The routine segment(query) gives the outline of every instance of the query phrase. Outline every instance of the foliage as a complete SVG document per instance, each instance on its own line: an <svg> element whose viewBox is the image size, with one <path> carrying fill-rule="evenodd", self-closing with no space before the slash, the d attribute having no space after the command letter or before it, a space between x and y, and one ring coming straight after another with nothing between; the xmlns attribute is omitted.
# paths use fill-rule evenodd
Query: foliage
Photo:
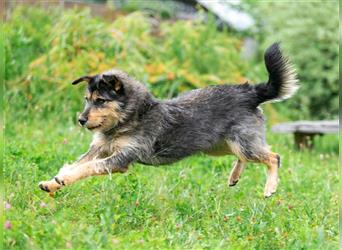
<svg viewBox="0 0 342 250"><path fill-rule="evenodd" d="M148 17L138 12L125 16L120 17L110 24L104 22L90 16L89 11L72 10L64 12L52 22L46 19L46 27L50 28L44 35L44 39L37 38L36 46L46 48L45 52L30 62L28 71L18 71L16 67L24 68L28 59L22 60L9 52L12 48L11 41L17 37L16 32L8 32L7 37L8 60L16 63L8 65L8 78L12 80L7 84L10 103L9 108L26 109L25 117L32 116L46 117L50 114L62 111L61 119L69 117L79 109L81 96L80 87L72 88L70 82L81 75L88 74L94 74L115 67L122 69L134 75L139 79L148 83L153 93L158 97L174 97L178 92L194 88L203 87L209 84L228 82L244 82L243 75L247 68L246 63L240 59L240 41L229 34L216 31L213 19L206 24L198 22L182 21L164 24L157 27L153 27ZM23 10L19 9L10 21L4 25L7 30L12 30L17 24ZM30 25L30 33L40 33L41 27ZM31 15L32 23L39 22L35 18ZM19 37L18 46L22 46L23 41ZM71 88L67 95L66 88ZM9 75L22 76L15 78Z"/></svg>
<svg viewBox="0 0 342 250"><path fill-rule="evenodd" d="M256 2L250 1L249 11L253 12L260 22L260 31L263 48L275 41L281 41L283 46L296 66L301 84L301 89L294 99L281 106L291 111L293 118L313 117L319 119L335 118L338 116L339 104L339 77L338 60L339 32L338 1L290 2L279 1L267 2Z"/></svg>
<svg viewBox="0 0 342 250"><path fill-rule="evenodd" d="M3 30L6 38L5 41L5 54L6 58L5 77L6 80L18 77L26 71L29 64L33 59L46 51L49 41L46 36L47 33L51 32L53 20L57 18L57 12L35 8L28 8L18 7L11 15L10 24L3 25Z"/></svg>

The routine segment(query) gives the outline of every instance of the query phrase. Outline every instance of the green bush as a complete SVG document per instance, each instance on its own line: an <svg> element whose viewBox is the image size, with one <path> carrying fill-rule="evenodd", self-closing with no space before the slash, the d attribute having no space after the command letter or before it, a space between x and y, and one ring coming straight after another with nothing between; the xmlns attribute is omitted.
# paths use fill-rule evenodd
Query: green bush
<svg viewBox="0 0 342 250"><path fill-rule="evenodd" d="M286 2L280 1L263 3L250 1L249 10L252 11L259 21L260 25L262 47L264 48L274 41L281 41L283 46L296 66L301 85L301 89L294 99L284 105L282 104L277 107L280 110L287 113L294 118L308 118L312 117L318 119L336 118L338 115L339 103L338 99L339 95L339 81L338 56L339 34L338 3L333 1L309 2Z"/></svg>
<svg viewBox="0 0 342 250"><path fill-rule="evenodd" d="M35 8L28 8L18 7L15 11L11 13L10 23L3 24L3 30L6 38L5 41L5 55L6 59L5 76L6 80L15 78L24 73L32 59L33 59L46 51L49 41L46 36L52 29L53 20L57 18L57 12Z"/></svg>
<svg viewBox="0 0 342 250"><path fill-rule="evenodd" d="M21 9L5 25L6 30L11 30L18 25L22 19L20 13L29 13L25 26L30 28L27 36L37 38L29 49L32 54L29 58L17 57L16 47L12 46L12 41L17 39L16 32L8 32L6 46L7 54L9 61L14 61L13 67L9 67L7 84L9 103L7 111L16 110L26 110L17 114L15 119L56 117L57 112L59 121L69 119L81 108L83 86L72 87L70 83L76 78L85 74L95 74L114 67L122 69L133 75L138 79L147 82L153 93L158 97L172 97L182 91L212 84L227 82L243 82L247 66L240 57L240 40L226 32L218 32L212 19L206 25L200 22L182 21L162 24L158 28L152 27L149 17L139 12L135 12L118 18L112 23L107 23L91 16L89 11L69 10L58 16L54 13L52 23L50 19L46 20L41 12L36 16L37 9ZM33 25L44 21L45 33L41 34L41 25ZM19 39L18 50L25 51L25 47ZM42 53L35 53L40 49Z"/></svg>

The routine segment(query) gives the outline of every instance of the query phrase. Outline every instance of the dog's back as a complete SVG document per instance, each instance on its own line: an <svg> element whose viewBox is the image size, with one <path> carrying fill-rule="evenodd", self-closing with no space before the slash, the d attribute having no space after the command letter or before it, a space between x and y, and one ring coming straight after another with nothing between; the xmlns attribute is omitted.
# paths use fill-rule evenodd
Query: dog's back
<svg viewBox="0 0 342 250"><path fill-rule="evenodd" d="M219 85L190 91L179 97L162 103L164 109L168 111L163 114L167 125L160 136L159 135L155 147L155 156L159 158L160 163L169 163L200 151L204 152L211 151L212 148L226 140L234 139L234 129L240 124L254 122L262 123L263 119L261 114L256 104L255 94L255 90L253 86L246 84L240 85Z"/></svg>

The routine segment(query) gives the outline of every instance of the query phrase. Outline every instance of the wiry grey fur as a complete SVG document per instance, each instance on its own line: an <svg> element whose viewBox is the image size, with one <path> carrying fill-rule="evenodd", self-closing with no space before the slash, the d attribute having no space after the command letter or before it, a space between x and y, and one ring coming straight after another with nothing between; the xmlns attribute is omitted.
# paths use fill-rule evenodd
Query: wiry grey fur
<svg viewBox="0 0 342 250"><path fill-rule="evenodd" d="M113 140L120 135L129 135L135 142L124 148L114 157L107 159L105 164L124 167L133 162L138 162L153 165L172 163L190 155L200 152L209 152L219 145L225 144L237 146L241 157L251 161L257 161L267 153L268 149L265 138L264 118L258 106L264 102L287 98L295 92L298 86L296 76L289 63L281 54L278 44L274 44L265 52L265 61L269 74L269 80L266 84L252 85L248 84L211 86L187 92L176 98L164 101L153 98L142 84L121 71L113 70L103 73L105 75L114 75L123 84L127 98L122 106L126 117L125 121L108 131L100 132L108 141Z"/></svg>
<svg viewBox="0 0 342 250"><path fill-rule="evenodd" d="M187 92L172 100L158 100L152 96L144 85L120 70L112 70L93 76L84 76L74 81L73 85L86 80L88 84L85 108L79 119L82 125L95 132L94 138L89 151L76 162L62 168L54 179L40 183L39 187L44 191L53 192L64 186L86 177L114 172L125 172L130 164L136 162L151 165L156 165L172 163L190 155L202 152L214 155L234 154L239 158L230 175L230 186L235 186L247 161L262 162L268 166L268 174L264 194L267 198L276 191L278 180L279 155L270 151L265 140L265 129L263 116L258 106L263 102L286 99L294 94L298 87L296 76L288 60L282 56L278 43L273 45L265 52L265 62L269 75L268 82L255 85L246 84L212 86Z"/></svg>

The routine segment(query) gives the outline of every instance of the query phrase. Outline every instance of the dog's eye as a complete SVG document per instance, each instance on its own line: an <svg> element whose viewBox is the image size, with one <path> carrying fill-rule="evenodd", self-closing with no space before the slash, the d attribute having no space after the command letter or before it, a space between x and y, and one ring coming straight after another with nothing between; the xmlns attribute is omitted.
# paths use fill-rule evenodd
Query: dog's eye
<svg viewBox="0 0 342 250"><path fill-rule="evenodd" d="M97 98L95 101L95 104L101 104L105 103L106 100L101 98Z"/></svg>

